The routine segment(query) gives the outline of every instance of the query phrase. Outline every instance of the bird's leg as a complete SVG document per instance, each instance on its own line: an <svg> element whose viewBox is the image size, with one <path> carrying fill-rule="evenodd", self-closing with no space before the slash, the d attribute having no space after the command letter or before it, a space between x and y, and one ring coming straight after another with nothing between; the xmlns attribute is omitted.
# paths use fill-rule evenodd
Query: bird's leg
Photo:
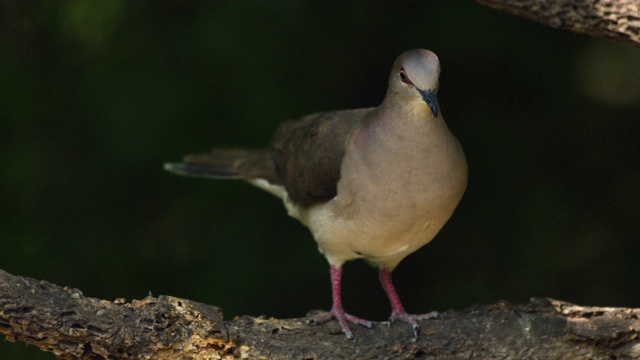
<svg viewBox="0 0 640 360"><path fill-rule="evenodd" d="M418 337L419 327L416 321L440 317L440 313L434 311L426 314L414 315L416 314L407 314L395 289L391 278L391 274L386 268L381 268L379 271L379 280L390 301L392 309L392 313L390 317L390 322L396 321L401 321L409 323L412 327L414 332L414 336Z"/></svg>
<svg viewBox="0 0 640 360"><path fill-rule="evenodd" d="M330 271L332 284L333 304L331 311L323 315L312 320L312 324L322 324L334 318L337 320L342 330L349 339L353 339L354 335L350 329L347 322L351 322L357 324L370 328L373 326L372 322L351 315L344 312L341 299L341 280L342 268L331 266Z"/></svg>

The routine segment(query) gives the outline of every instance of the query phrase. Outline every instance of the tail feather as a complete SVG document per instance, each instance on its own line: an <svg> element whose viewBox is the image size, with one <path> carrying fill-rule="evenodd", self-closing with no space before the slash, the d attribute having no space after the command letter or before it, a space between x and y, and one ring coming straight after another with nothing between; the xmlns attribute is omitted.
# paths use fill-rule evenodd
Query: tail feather
<svg viewBox="0 0 640 360"><path fill-rule="evenodd" d="M168 163L164 164L164 169L177 174L191 176L224 179L248 179L262 178L272 183L279 183L269 151L265 150L225 149L214 149L211 153L188 155L184 158L182 163Z"/></svg>
<svg viewBox="0 0 640 360"><path fill-rule="evenodd" d="M239 178L238 174L233 169L215 168L206 165L182 163L165 163L163 167L165 170L176 174L188 176L216 178L224 179L225 178L232 179Z"/></svg>

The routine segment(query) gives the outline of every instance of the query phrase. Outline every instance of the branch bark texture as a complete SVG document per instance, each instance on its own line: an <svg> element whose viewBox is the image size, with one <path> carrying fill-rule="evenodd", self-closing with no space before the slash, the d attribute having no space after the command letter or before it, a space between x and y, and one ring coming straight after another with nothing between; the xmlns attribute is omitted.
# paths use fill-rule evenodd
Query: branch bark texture
<svg viewBox="0 0 640 360"><path fill-rule="evenodd" d="M478 3L541 23L552 27L609 39L625 44L640 48L640 0L476 0Z"/></svg>
<svg viewBox="0 0 640 360"><path fill-rule="evenodd" d="M464 359L474 358L491 359L640 359L640 309L585 307L550 299L533 299L526 305L516 305L504 302L491 305L477 305L461 311L446 311L442 320L423 321L420 339L414 339L410 328L404 324L377 324L372 330L353 326L357 341L348 341L333 322L320 326L309 326L309 318L279 319L247 316L224 322L221 310L216 307L170 296L150 297L128 303L123 300L109 301L85 297L80 291L29 278L14 276L0 269L0 332L7 340L24 342L55 354L61 359L302 359L404 359L429 358Z"/></svg>

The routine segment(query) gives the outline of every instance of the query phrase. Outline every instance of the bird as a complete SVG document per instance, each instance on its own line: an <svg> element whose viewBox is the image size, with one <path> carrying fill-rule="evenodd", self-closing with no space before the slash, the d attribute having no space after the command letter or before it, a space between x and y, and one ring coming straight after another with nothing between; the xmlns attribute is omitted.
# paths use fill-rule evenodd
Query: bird
<svg viewBox="0 0 640 360"><path fill-rule="evenodd" d="M348 339L355 339L349 323L371 328L374 323L344 312L341 295L341 280L343 263L361 258L377 269L379 281L391 304L389 323L397 321L409 323L416 338L419 331L418 321L441 316L435 311L421 315L407 313L393 284L391 274L401 260L431 241L449 219L460 202L467 185L467 161L460 143L445 124L437 100L440 69L439 59L433 51L415 48L399 55L394 62L389 77L386 95L378 107L314 113L295 120L285 121L277 128L269 146L261 149L215 148L208 153L185 156L182 162L164 164L164 169L177 174L217 179L238 179L243 180L282 199L288 213L310 229L319 249L329 262L333 300L331 310L313 319L310 323L318 325L335 319Z"/></svg>

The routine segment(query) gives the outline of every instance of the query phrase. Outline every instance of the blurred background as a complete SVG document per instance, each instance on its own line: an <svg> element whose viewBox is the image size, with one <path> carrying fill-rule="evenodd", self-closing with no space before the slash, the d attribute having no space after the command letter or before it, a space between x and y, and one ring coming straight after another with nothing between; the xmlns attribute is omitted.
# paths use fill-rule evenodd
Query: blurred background
<svg viewBox="0 0 640 360"><path fill-rule="evenodd" d="M534 296L546 296L586 305L639 307L638 264L640 253L640 50L547 27L469 2L420 1L348 2L201 1L145 2L105 1L14 1L0 2L0 270L81 289L87 297L141 299L149 293L178 296L222 307L228 320L237 315L302 317L311 309L330 309L331 298L328 266L307 229L288 216L279 200L246 184L179 177L162 171L163 162L180 160L185 153L206 151L214 146L265 147L279 122L317 111L376 106L383 98L390 66L397 55L411 48L431 48L443 63L439 98L444 117L465 148L470 168L469 188L454 216L432 243L404 260L393 275L399 292L410 312L442 311L504 300L521 303ZM343 294L345 310L372 320L385 320L391 312L374 270L361 261L345 265ZM1 359L53 359L32 347L0 341Z"/></svg>

